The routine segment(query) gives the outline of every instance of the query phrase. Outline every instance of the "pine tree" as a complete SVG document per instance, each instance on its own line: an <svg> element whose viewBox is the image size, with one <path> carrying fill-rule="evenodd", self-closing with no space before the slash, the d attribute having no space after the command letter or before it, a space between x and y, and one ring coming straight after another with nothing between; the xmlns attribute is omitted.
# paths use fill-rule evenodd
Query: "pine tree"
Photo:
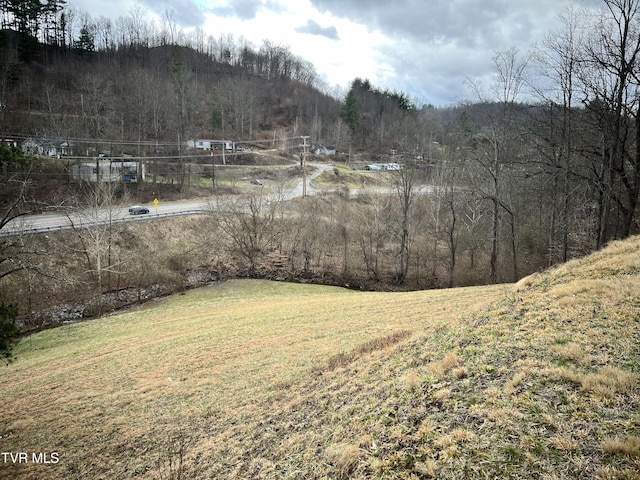
<svg viewBox="0 0 640 480"><path fill-rule="evenodd" d="M90 53L95 51L94 37L90 31L88 27L85 26L80 29L80 34L78 39L75 43L75 47L78 52L83 53Z"/></svg>
<svg viewBox="0 0 640 480"><path fill-rule="evenodd" d="M355 132L359 126L360 122L360 111L357 99L355 93L353 85L346 97L344 102L341 107L340 115L347 125Z"/></svg>

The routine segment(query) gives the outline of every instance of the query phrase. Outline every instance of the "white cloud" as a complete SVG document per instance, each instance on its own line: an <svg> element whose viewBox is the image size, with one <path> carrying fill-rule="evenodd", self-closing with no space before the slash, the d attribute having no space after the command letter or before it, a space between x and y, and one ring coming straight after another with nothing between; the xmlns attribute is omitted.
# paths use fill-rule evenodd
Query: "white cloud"
<svg viewBox="0 0 640 480"><path fill-rule="evenodd" d="M378 32L372 32L365 26L315 10L307 0L294 3L280 4L263 4L251 19L242 19L234 15L228 16L219 16L220 10L212 9L205 14L204 32L215 37L221 33L230 33L238 38L242 37L258 47L266 40L289 47L294 54L311 62L318 73L329 86L347 87L356 77L369 78L374 83L382 77L382 72L391 68L390 63L383 61L378 48L390 42Z"/></svg>
<svg viewBox="0 0 640 480"><path fill-rule="evenodd" d="M313 63L318 73L330 87L337 85L345 88L357 77L370 80L374 86L403 92L437 105L455 102L469 96L464 85L465 77L490 77L493 68L492 57L495 52L515 47L524 52L556 26L557 16L568 6L587 7L601 4L602 0L446 0L370 0L365 4L359 0L154 0L139 0L157 19L172 11L174 20L186 30L198 26L214 38L231 33L236 39L244 38L258 47L266 40L279 45L288 46L293 53ZM135 0L117 0L93 3L88 0L69 0L70 5L86 6L85 10L95 17L102 15L112 18L129 14Z"/></svg>

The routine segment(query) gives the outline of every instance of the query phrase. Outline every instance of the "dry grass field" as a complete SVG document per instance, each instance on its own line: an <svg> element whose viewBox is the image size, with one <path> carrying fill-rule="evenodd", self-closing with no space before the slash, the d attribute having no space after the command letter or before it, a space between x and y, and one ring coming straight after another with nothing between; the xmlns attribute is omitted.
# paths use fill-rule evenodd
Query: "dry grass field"
<svg viewBox="0 0 640 480"><path fill-rule="evenodd" d="M232 281L180 295L128 312L45 331L22 340L16 347L17 360L0 370L0 451L0 478L94 479L137 478L335 478L573 478L640 479L640 238L632 238L590 256L509 285L403 293L365 293L330 287L257 281Z"/></svg>

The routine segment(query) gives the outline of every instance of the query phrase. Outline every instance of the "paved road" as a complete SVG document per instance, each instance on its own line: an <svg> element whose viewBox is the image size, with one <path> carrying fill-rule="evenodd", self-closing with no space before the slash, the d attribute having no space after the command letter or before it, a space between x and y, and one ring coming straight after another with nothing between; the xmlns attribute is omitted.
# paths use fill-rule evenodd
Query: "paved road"
<svg viewBox="0 0 640 480"><path fill-rule="evenodd" d="M324 172L333 168L331 165L323 164L310 164L308 165L316 168L315 172L307 177L306 182L307 185L306 192L307 195L313 195L317 194L320 190L314 183L313 181ZM303 194L303 183L301 180L296 186L285 195L287 199L291 199L297 197L301 197Z"/></svg>
<svg viewBox="0 0 640 480"><path fill-rule="evenodd" d="M109 209L91 210L76 212L62 213L58 212L18 217L4 227L0 232L0 236L13 235L19 232L40 233L58 230L83 227L112 222L116 223L130 221L139 221L170 216L196 214L203 213L211 209L213 204L208 200L192 200L194 201L161 202L157 209L152 205L145 205L151 210L149 214L131 216L128 212L128 207L117 207ZM332 167L324 164L314 164L316 171L307 178L307 195L317 194L319 190L313 183L314 179ZM301 180L293 189L284 192L284 199L290 199L303 195L303 184ZM214 205L222 205L219 201Z"/></svg>
<svg viewBox="0 0 640 480"><path fill-rule="evenodd" d="M137 221L168 216L201 213L207 202L176 202L158 206L157 211L153 206L149 206L150 214L131 216L128 212L128 207L124 208L115 207L111 209L89 210L79 212L39 214L19 217L13 220L0 231L0 235L12 235L18 232L38 233L73 228L81 228L98 224L103 224L111 222L116 223L127 221Z"/></svg>
<svg viewBox="0 0 640 480"><path fill-rule="evenodd" d="M74 228L79 228L101 224L148 220L163 217L181 215L200 214L210 210L212 205L223 206L225 201L213 203L208 200L192 200L194 201L161 202L156 210L153 205L148 205L150 214L130 216L127 207L97 210L88 210L83 212L53 213L24 216L15 219L0 230L0 236L14 235L19 232L38 233ZM325 164L310 164L316 170L306 178L307 186L306 191L307 195L315 195L323 191L314 184L314 179L333 167ZM303 184L301 180L293 189L284 192L284 199L289 200L303 195ZM393 194L396 190L375 188L367 191L382 194ZM352 188L350 195L355 196L363 192ZM432 190L427 186L428 191Z"/></svg>

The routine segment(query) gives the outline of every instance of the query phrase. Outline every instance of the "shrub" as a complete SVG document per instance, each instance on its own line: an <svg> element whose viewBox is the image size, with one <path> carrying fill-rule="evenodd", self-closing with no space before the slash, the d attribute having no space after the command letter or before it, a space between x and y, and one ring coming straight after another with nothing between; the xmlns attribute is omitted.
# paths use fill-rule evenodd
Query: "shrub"
<svg viewBox="0 0 640 480"><path fill-rule="evenodd" d="M19 332L19 330L15 323L18 313L18 309L16 305L10 304L6 304L0 300L0 357L10 361L12 357L11 352L13 341Z"/></svg>

